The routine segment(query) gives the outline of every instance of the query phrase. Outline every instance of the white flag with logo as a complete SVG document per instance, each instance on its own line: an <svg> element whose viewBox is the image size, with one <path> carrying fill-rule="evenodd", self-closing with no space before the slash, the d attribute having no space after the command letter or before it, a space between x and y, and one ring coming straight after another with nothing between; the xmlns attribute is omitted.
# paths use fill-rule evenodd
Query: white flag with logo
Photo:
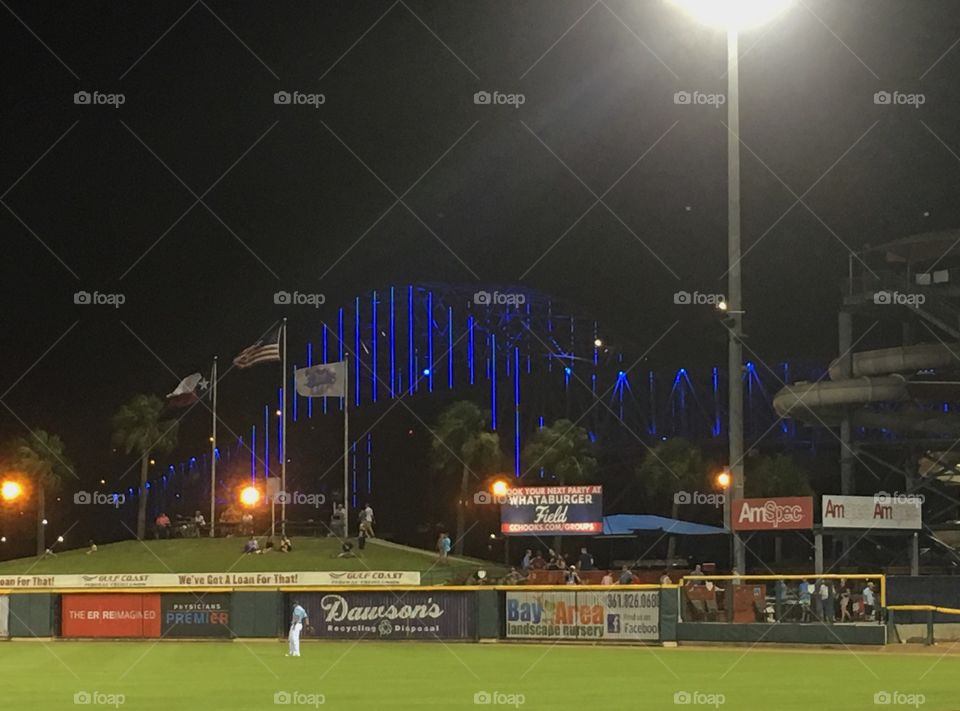
<svg viewBox="0 0 960 711"><path fill-rule="evenodd" d="M341 361L330 363L320 364L303 369L298 369L295 376L296 390L299 395L306 397L344 397L347 391L346 374L346 361Z"/></svg>

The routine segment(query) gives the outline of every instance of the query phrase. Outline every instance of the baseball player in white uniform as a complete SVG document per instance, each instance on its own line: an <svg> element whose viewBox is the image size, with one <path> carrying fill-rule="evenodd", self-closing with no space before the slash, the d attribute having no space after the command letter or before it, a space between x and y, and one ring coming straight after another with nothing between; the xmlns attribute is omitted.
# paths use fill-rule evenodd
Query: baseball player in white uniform
<svg viewBox="0 0 960 711"><path fill-rule="evenodd" d="M296 601L294 601L290 630L288 636L288 642L289 648L287 656L300 657L300 636L302 628L309 622L305 609Z"/></svg>

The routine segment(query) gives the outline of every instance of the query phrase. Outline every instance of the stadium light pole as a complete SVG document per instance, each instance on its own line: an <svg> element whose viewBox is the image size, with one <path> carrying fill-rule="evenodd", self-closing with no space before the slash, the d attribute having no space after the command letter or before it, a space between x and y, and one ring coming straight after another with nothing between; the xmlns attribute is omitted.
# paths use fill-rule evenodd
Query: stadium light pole
<svg viewBox="0 0 960 711"><path fill-rule="evenodd" d="M759 26L787 8L794 0L669 0L674 4L680 6L699 22L727 30L727 54L728 196L728 291L725 302L729 335L728 342L728 422L730 485L732 499L743 498L744 486L743 458L744 454L742 373L743 369L743 310L741 280L741 227L739 117L739 81L738 44L740 31ZM740 574L745 572L745 545L732 526L732 506L728 506L725 522L732 535L733 547L733 566Z"/></svg>

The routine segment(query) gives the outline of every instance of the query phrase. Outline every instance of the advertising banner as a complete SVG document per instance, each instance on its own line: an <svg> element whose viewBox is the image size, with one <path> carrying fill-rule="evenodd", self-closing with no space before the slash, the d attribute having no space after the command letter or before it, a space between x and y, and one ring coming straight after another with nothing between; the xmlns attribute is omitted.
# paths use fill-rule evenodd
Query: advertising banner
<svg viewBox="0 0 960 711"><path fill-rule="evenodd" d="M789 529L808 530L813 529L813 497L778 497L776 498L762 498L734 499L732 503L732 525L734 530L785 530Z"/></svg>
<svg viewBox="0 0 960 711"><path fill-rule="evenodd" d="M602 485L585 486L519 487L510 489L501 497L501 533L508 535L592 535L602 533Z"/></svg>
<svg viewBox="0 0 960 711"><path fill-rule="evenodd" d="M607 640L659 641L659 591L628 591L615 589L609 591L506 592L506 638Z"/></svg>
<svg viewBox="0 0 960 711"><path fill-rule="evenodd" d="M160 594L64 594L62 598L62 637L159 637L161 633L160 616Z"/></svg>
<svg viewBox="0 0 960 711"><path fill-rule="evenodd" d="M163 637L217 637L226 638L231 636L230 622L231 600L230 594L206 594L198 595L186 593L184 594L164 594L161 598L161 632Z"/></svg>
<svg viewBox="0 0 960 711"><path fill-rule="evenodd" d="M855 496L823 495L822 500L822 522L824 528L889 529L917 530L922 527L922 498L908 495L878 494L874 496Z"/></svg>
<svg viewBox="0 0 960 711"><path fill-rule="evenodd" d="M9 596L0 596L0 638L9 638Z"/></svg>
<svg viewBox="0 0 960 711"><path fill-rule="evenodd" d="M115 588L192 588L215 587L248 588L276 588L290 586L400 585L405 586L416 586L420 584L420 573L416 571L389 571L315 572L211 573L192 573L65 575L0 575L0 589L92 589Z"/></svg>
<svg viewBox="0 0 960 711"><path fill-rule="evenodd" d="M292 593L289 600L299 602L307 612L310 626L301 633L307 637L346 639L474 639L476 635L476 594L468 592L344 592L335 593Z"/></svg>

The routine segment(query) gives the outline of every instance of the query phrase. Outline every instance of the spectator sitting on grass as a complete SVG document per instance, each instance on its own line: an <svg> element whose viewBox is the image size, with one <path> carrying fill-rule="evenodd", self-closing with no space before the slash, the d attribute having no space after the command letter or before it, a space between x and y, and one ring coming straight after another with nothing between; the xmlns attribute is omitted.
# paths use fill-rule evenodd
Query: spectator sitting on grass
<svg viewBox="0 0 960 711"><path fill-rule="evenodd" d="M90 555L98 551L97 546L92 539L89 542L89 547L87 551L86 550L86 555Z"/></svg>
<svg viewBox="0 0 960 711"><path fill-rule="evenodd" d="M244 554L249 554L254 553L258 554L261 553L256 538L252 535L245 545L243 551Z"/></svg>
<svg viewBox="0 0 960 711"><path fill-rule="evenodd" d="M287 553L292 551L292 545L290 539L284 534L281 539L279 548L280 552Z"/></svg>

